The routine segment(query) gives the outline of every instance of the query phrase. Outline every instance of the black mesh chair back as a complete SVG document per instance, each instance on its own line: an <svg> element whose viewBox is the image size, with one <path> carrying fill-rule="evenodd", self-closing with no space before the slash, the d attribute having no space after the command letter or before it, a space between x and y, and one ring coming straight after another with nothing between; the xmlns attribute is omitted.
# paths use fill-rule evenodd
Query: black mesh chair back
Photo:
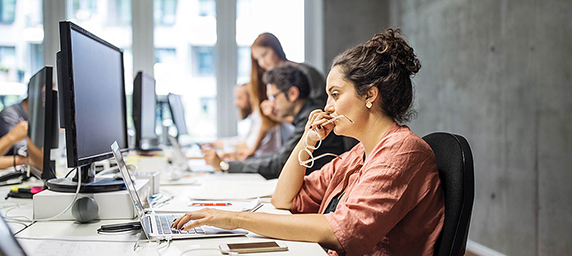
<svg viewBox="0 0 572 256"><path fill-rule="evenodd" d="M427 142L434 152L437 162L440 177L444 191L445 199L445 217L443 229L436 243L434 256L460 256L464 255L466 246L474 198L474 170L472 153L469 145L466 139L460 135L456 135L442 132L438 132L424 136L423 139Z"/></svg>

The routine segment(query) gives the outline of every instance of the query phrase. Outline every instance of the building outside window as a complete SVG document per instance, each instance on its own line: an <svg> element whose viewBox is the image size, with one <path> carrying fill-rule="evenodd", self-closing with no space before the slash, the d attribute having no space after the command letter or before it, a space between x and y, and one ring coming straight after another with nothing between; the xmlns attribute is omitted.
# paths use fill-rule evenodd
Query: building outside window
<svg viewBox="0 0 572 256"><path fill-rule="evenodd" d="M43 49L42 44L44 36L42 21L42 0L0 0L0 35L10 35L0 37L0 110L7 106L17 103L21 100L21 95L27 92L27 83L29 78L43 66Z"/></svg>
<svg viewBox="0 0 572 256"><path fill-rule="evenodd" d="M258 35L265 32L273 33L280 41L288 59L297 62L304 62L304 0L237 0L236 39L238 46L238 65L237 82L240 84L248 82L250 78L251 62L250 47Z"/></svg>
<svg viewBox="0 0 572 256"><path fill-rule="evenodd" d="M157 94L162 95L173 93L182 95L189 135L180 138L184 142L194 140L213 140L217 137L216 120L217 113L216 104L216 70L214 54L214 47L217 43L216 28L216 2L212 0L188 0L182 1L154 0L154 21L155 29L154 33L155 59L154 72L157 85Z"/></svg>

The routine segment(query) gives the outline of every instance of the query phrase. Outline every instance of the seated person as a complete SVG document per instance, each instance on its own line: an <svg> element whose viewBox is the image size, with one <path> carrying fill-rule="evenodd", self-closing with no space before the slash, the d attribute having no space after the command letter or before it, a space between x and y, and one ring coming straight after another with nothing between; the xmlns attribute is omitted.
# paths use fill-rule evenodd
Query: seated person
<svg viewBox="0 0 572 256"><path fill-rule="evenodd" d="M302 138L292 153L281 174L271 202L276 208L289 209L294 215L281 215L251 212L233 212L211 209L189 212L175 221L173 226L177 228L192 220L184 229L205 225L230 229L243 228L268 237L289 240L315 242L330 250L329 255L433 255L435 244L443 226L444 218L444 196L438 173L436 159L430 147L406 126L399 124L409 119L413 97L411 78L421 66L412 49L401 37L398 30L388 29L365 43L345 51L334 59L327 81L328 100L324 112L320 110L312 111ZM305 176L305 169L301 164L310 156L302 154L299 160L298 152L319 141L332 132L356 138L359 142L354 148L333 160L318 171Z"/></svg>
<svg viewBox="0 0 572 256"><path fill-rule="evenodd" d="M275 105L281 116L295 116L293 123L295 127L293 135L287 142L280 147L279 151L271 155L254 158L249 158L243 161L222 161L215 151L207 148L203 149L203 152L206 163L218 170L224 170L233 173L259 173L267 179L277 178L288 157L304 133L309 114L312 110L320 108L314 102L308 100L309 90L308 80L302 71L293 65L282 65L266 72L263 79L265 84L269 84L267 89L268 97L275 101ZM321 148L316 152L329 152L339 154L343 151L343 140L334 134L332 134L323 141ZM324 164L328 162L331 158L323 158L316 161L313 167L308 169L308 173L319 168Z"/></svg>
<svg viewBox="0 0 572 256"><path fill-rule="evenodd" d="M3 109L0 113L0 137L4 136L10 132L20 121L27 121L28 119L27 113L28 107L28 100L27 95L23 95L24 99L20 103L12 105ZM17 155L17 150L22 147L26 145L26 141L23 139L13 144L13 145L7 152L8 155Z"/></svg>
<svg viewBox="0 0 572 256"><path fill-rule="evenodd" d="M238 108L241 120L238 125L239 127L239 135L235 137L223 138L212 144L215 148L220 149L225 153L221 157L226 160L243 160L250 156L259 157L265 154L271 154L277 151L285 140L289 139L292 134L294 129L291 124L279 124L276 128L265 133L260 141L257 141L258 136L262 123L257 106L253 107L253 103L250 96L248 84L243 84L236 87L234 105Z"/></svg>
<svg viewBox="0 0 572 256"><path fill-rule="evenodd" d="M288 60L279 40L276 36L271 33L262 33L256 38L251 47L251 85L257 90L264 94L266 89L266 84L261 83L264 72L271 70L281 65L288 64L298 67L304 74L308 80L310 89L308 100L313 101L313 103L322 109L325 104L327 96L325 92L325 81L323 75L313 67L306 63L298 63ZM292 123L294 116L277 116L273 111L273 102L267 99L261 99L260 103L260 107L263 114L276 122L281 122Z"/></svg>
<svg viewBox="0 0 572 256"><path fill-rule="evenodd" d="M15 144L23 140L27 135L28 125L26 121L21 121L5 135L0 138L0 169L5 169L12 166L21 165L25 164L26 160L25 157L13 155L14 156L4 156L5 153Z"/></svg>

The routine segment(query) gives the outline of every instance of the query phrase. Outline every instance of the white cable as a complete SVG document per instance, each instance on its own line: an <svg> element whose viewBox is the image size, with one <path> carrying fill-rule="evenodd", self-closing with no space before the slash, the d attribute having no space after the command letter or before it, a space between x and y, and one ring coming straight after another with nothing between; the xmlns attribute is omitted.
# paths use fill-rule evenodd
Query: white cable
<svg viewBox="0 0 572 256"><path fill-rule="evenodd" d="M219 251L219 249L217 248L191 248L193 249L186 250L181 253L180 256L182 256L187 253L193 251L211 250L214 250Z"/></svg>
<svg viewBox="0 0 572 256"><path fill-rule="evenodd" d="M166 240L167 244L164 248L158 247L157 250L158 255L160 256L168 250L171 244L172 240L169 238ZM164 249L161 251L159 250Z"/></svg>
<svg viewBox="0 0 572 256"><path fill-rule="evenodd" d="M77 199L79 195L79 193L81 186L81 171L80 167L76 167L76 172L78 176L78 182L77 187L74 198L72 200L68 206L62 211L56 215L52 217L43 219L35 219L35 221L40 222L49 221L53 220L57 218L66 212L73 206Z"/></svg>
<svg viewBox="0 0 572 256"><path fill-rule="evenodd" d="M43 240L54 241L58 241L79 242L91 242L89 243L96 242L101 242L110 243L108 242L117 243L131 243L143 241L149 241L147 240L141 240L137 241L129 240L94 240L96 239L90 240L84 240L68 238L61 238L41 237L26 237L18 236L15 238L19 239L28 240L37 240L41 241Z"/></svg>
<svg viewBox="0 0 572 256"><path fill-rule="evenodd" d="M98 176L105 175L105 174L117 171L118 173L119 169L118 167L113 167L108 169L107 169L100 172L95 175Z"/></svg>

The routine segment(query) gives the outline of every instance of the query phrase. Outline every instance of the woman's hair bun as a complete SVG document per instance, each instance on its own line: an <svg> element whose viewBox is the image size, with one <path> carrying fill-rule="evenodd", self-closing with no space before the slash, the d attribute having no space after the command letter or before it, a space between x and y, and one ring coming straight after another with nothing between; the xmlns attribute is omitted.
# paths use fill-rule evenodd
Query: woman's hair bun
<svg viewBox="0 0 572 256"><path fill-rule="evenodd" d="M375 34L372 39L368 40L365 44L366 47L374 48L376 53L382 55L386 55L390 57L389 63L393 68L404 69L408 71L409 75L413 75L417 73L421 67L420 63L415 54L413 48L410 47L401 36L399 29L388 28L384 33Z"/></svg>

